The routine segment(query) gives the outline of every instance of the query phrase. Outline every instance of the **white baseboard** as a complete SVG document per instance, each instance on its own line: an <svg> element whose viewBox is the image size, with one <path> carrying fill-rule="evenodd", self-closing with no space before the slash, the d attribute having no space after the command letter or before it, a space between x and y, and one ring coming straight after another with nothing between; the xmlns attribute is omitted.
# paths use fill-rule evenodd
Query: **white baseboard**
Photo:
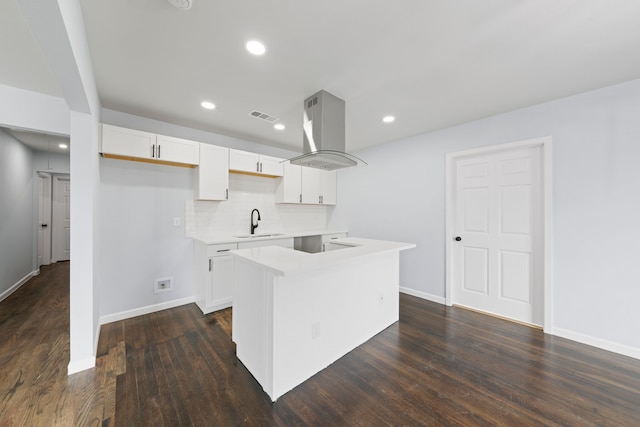
<svg viewBox="0 0 640 427"><path fill-rule="evenodd" d="M31 278L40 274L40 270L38 269L29 273L9 288L0 294L0 301L2 301L8 297L17 290Z"/></svg>
<svg viewBox="0 0 640 427"><path fill-rule="evenodd" d="M556 327L554 330L554 335L598 348L616 353L637 359L640 359L640 349L633 347L613 342L588 335Z"/></svg>
<svg viewBox="0 0 640 427"><path fill-rule="evenodd" d="M68 365L68 369L67 373L70 375L95 367L95 363L96 359L95 357L86 358L81 360L74 361L70 361Z"/></svg>
<svg viewBox="0 0 640 427"><path fill-rule="evenodd" d="M400 286L400 292L437 303L441 304L445 304L445 298L409 288L404 287Z"/></svg>
<svg viewBox="0 0 640 427"><path fill-rule="evenodd" d="M138 308L121 312L110 314L105 316L101 316L99 321L100 325L122 320L163 310L177 307L183 305L189 304L194 302L194 296L184 298Z"/></svg>

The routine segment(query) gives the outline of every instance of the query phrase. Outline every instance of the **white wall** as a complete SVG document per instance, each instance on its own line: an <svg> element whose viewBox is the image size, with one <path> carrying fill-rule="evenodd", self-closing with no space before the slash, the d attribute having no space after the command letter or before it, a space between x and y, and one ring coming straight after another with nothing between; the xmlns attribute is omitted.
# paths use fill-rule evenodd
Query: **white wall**
<svg viewBox="0 0 640 427"><path fill-rule="evenodd" d="M60 153L52 152L50 153L42 151L33 151L33 170L34 176L40 171L50 173L59 173L66 174L70 173L70 158L69 153Z"/></svg>
<svg viewBox="0 0 640 427"><path fill-rule="evenodd" d="M419 247L402 254L401 284L436 300L444 297L445 287L445 153L550 135L553 139L554 266L554 329L558 334L640 357L640 311L637 306L640 296L637 265L640 258L640 166L640 80L625 83L372 148L358 153L370 166L342 171L338 207L330 219L331 226L347 225L351 235L415 242Z"/></svg>
<svg viewBox="0 0 640 427"><path fill-rule="evenodd" d="M256 233L293 232L303 230L322 230L326 228L327 206L315 205L275 204L276 189L280 178L270 178L231 173L229 177L229 199L223 202L215 201L197 201L187 202L185 217L185 230L187 236L229 236L250 233L250 215L254 208L259 210L261 217Z"/></svg>
<svg viewBox="0 0 640 427"><path fill-rule="evenodd" d="M5 131L0 128L0 300L7 296L12 288L35 270L33 262L33 227L32 220L34 208L33 201L33 182L32 167L33 151L18 141Z"/></svg>
<svg viewBox="0 0 640 427"><path fill-rule="evenodd" d="M201 231L209 230L215 233L225 228L233 233L248 232L250 205L262 210L261 230L282 228L287 219L325 225L325 207L294 206L299 209L292 213L292 207L275 206L275 179L237 175L230 176L230 202L193 202L193 169L100 158L100 193L101 271L100 316L110 320L129 310L135 311L149 306L169 304L173 301L181 301L194 295L194 259L192 239L185 237L185 212L187 205L191 205L192 221L199 217ZM105 109L101 117L105 123L239 149L287 158L296 154L290 152L212 133L205 132ZM153 293L154 278L174 277L174 290L157 294ZM181 227L173 227L173 217L181 218Z"/></svg>

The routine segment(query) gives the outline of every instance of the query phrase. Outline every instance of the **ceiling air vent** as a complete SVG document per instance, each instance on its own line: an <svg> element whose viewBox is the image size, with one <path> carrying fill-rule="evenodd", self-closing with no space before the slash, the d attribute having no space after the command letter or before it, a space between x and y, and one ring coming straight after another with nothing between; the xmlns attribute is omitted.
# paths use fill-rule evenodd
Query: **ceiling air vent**
<svg viewBox="0 0 640 427"><path fill-rule="evenodd" d="M258 110L253 110L248 114L252 117L266 121L272 123L279 120L280 119L276 117L263 112L257 111Z"/></svg>

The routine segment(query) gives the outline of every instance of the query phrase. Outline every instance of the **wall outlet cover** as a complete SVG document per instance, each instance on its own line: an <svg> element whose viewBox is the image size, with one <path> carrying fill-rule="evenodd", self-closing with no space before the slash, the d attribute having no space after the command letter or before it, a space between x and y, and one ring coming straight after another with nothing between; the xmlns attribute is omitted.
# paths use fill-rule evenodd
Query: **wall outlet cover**
<svg viewBox="0 0 640 427"><path fill-rule="evenodd" d="M154 293L159 293L163 292L172 291L173 289L173 278L171 277L164 277L166 278L161 278L155 279L154 284Z"/></svg>

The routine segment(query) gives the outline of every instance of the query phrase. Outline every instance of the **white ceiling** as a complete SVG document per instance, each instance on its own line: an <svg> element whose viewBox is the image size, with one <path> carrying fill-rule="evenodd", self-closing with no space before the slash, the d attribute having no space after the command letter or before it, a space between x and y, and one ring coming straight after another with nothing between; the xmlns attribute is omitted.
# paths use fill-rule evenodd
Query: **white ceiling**
<svg viewBox="0 0 640 427"><path fill-rule="evenodd" d="M347 101L347 151L357 151L366 147L473 120L640 77L640 0L403 0L399 2L372 0L275 1L271 0L193 0L193 7L186 11L177 10L165 0L81 0L100 100L105 108L301 151L302 131L302 101L322 88ZM0 64L0 83L59 95L59 91L29 34L16 20L14 0L0 2L0 46L4 54ZM269 123L248 116L254 108L280 118L286 129L278 133ZM256 38L266 43L267 53L260 58L244 51L245 41ZM205 111L198 105L206 99L218 105L214 111ZM387 114L396 115L396 122L387 126L380 121ZM12 26L11 42L5 38L8 21Z"/></svg>

